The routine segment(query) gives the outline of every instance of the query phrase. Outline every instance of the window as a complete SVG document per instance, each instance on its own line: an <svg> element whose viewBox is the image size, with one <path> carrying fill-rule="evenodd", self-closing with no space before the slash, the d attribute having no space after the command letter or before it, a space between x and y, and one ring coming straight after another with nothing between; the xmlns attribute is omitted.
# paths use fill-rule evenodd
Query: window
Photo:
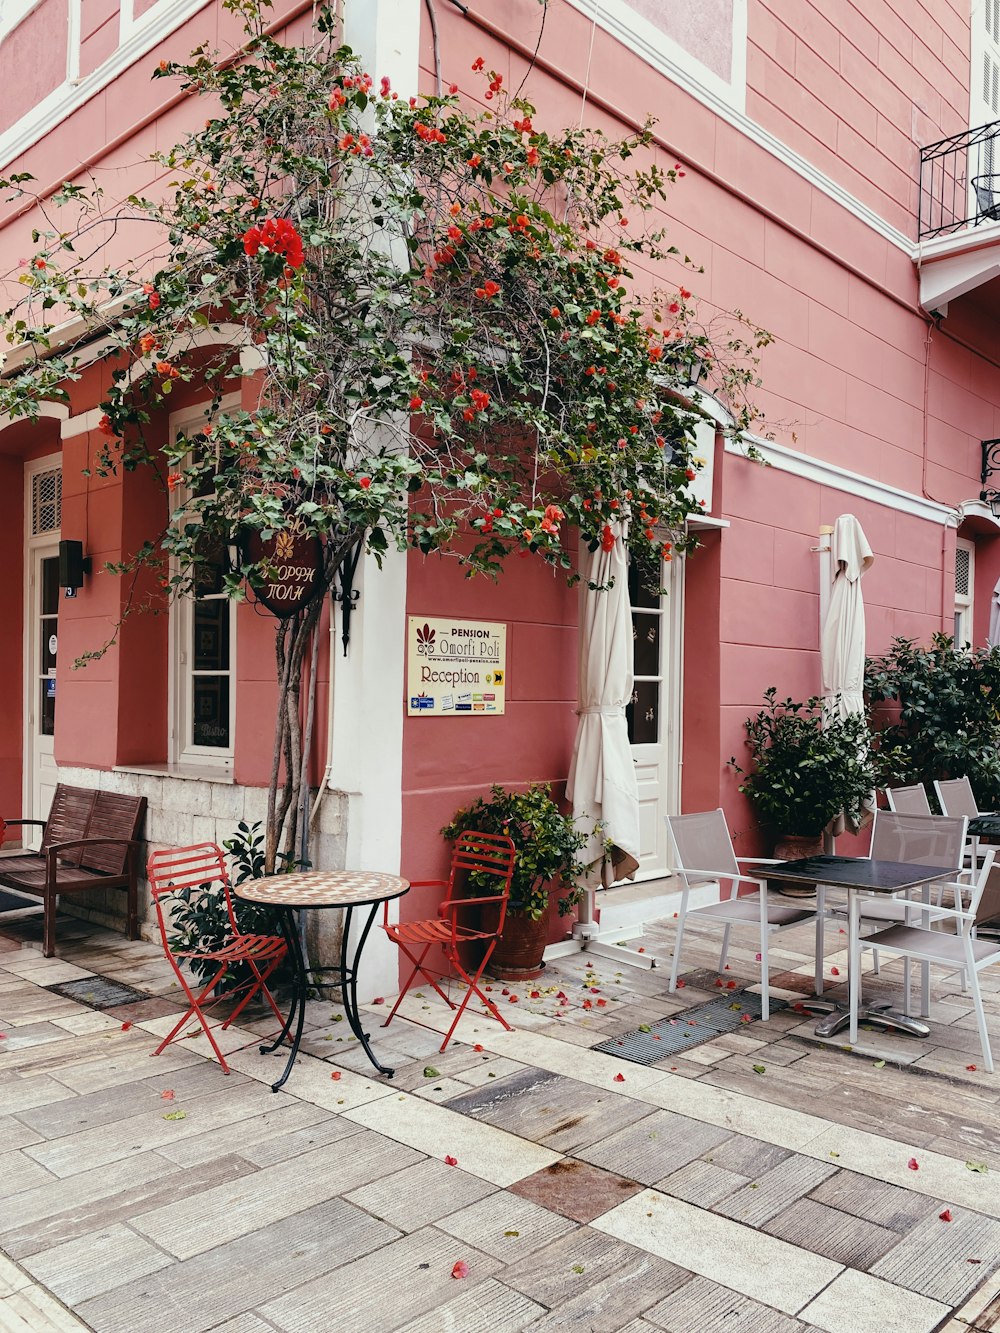
<svg viewBox="0 0 1000 1333"><path fill-rule="evenodd" d="M203 544L200 549L201 561L200 575L192 593L178 599L172 606L171 623L173 679L172 761L183 764L197 763L230 769L234 752L236 676L236 607L223 590L229 559L226 547ZM170 420L170 435L196 429L206 421L203 409ZM189 498L177 492L179 503Z"/></svg>
<svg viewBox="0 0 1000 1333"><path fill-rule="evenodd" d="M660 739L661 696L663 681L661 658L661 638L664 626L664 616L659 592L649 588L640 568L634 561L629 560L629 597L632 609L634 686L631 701L625 706L630 744L657 744Z"/></svg>
<svg viewBox="0 0 1000 1333"><path fill-rule="evenodd" d="M958 538L956 547L955 582L954 638L957 647L971 646L973 635L974 558L975 554L974 544L966 539Z"/></svg>

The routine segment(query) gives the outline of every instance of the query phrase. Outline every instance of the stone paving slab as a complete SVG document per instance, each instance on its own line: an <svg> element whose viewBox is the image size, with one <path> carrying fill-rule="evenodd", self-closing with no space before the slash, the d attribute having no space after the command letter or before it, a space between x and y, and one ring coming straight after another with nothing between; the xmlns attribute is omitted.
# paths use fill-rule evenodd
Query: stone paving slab
<svg viewBox="0 0 1000 1333"><path fill-rule="evenodd" d="M575 1224L559 1214L508 1191L498 1191L466 1207L450 1213L437 1222L439 1229L508 1264L516 1263L521 1257L542 1248L559 1237L577 1229Z"/></svg>
<svg viewBox="0 0 1000 1333"><path fill-rule="evenodd" d="M794 1154L716 1204L714 1211L750 1226L759 1227L820 1184L838 1169L832 1165Z"/></svg>
<svg viewBox="0 0 1000 1333"><path fill-rule="evenodd" d="M334 1321L345 1330L379 1329L380 1333L388 1333L447 1302L456 1294L452 1268L461 1259L469 1265L468 1287L461 1290L468 1298L478 1283L495 1275L502 1266L500 1262L429 1226L382 1247L374 1253L342 1265L284 1295L260 1305L259 1312L283 1333L315 1333ZM406 1274L405 1288L400 1281L400 1274Z"/></svg>
<svg viewBox="0 0 1000 1333"><path fill-rule="evenodd" d="M561 1153L573 1153L644 1117L647 1108L611 1094L595 1096L592 1089L569 1078L533 1069L526 1069L449 1100L449 1109L510 1131Z"/></svg>
<svg viewBox="0 0 1000 1333"><path fill-rule="evenodd" d="M400 1326L398 1333L518 1333L529 1325L540 1315L545 1315L545 1308L493 1279L488 1279L473 1288L464 1290L452 1299Z"/></svg>
<svg viewBox="0 0 1000 1333"><path fill-rule="evenodd" d="M933 1215L922 1222L871 1268L873 1275L904 1285L910 1289L952 1306L960 1305L982 1283L983 1273L975 1271L985 1265L994 1266L1000 1256L1000 1223L963 1210L950 1209L954 1221L946 1222Z"/></svg>
<svg viewBox="0 0 1000 1333"><path fill-rule="evenodd" d="M390 1247L398 1232L337 1198L269 1225L182 1263L178 1263L84 1303L76 1311L98 1333L203 1333L237 1314L258 1309L282 1292L298 1293L338 1263L349 1267L359 1256ZM316 1333L328 1325L333 1306L321 1311L309 1333ZM398 1288L398 1274L392 1281Z"/></svg>
<svg viewBox="0 0 1000 1333"><path fill-rule="evenodd" d="M730 1136L727 1129L700 1123L668 1111L652 1111L625 1129L603 1137L600 1142L579 1151L576 1155L596 1166L612 1171L627 1163L629 1174L644 1184L652 1184L697 1157L715 1148Z"/></svg>
<svg viewBox="0 0 1000 1333"><path fill-rule="evenodd" d="M632 1179L594 1167L579 1160L565 1158L513 1184L510 1191L581 1223L590 1221L641 1189L640 1184Z"/></svg>
<svg viewBox="0 0 1000 1333"><path fill-rule="evenodd" d="M644 1316L649 1325L668 1333L708 1333L712 1329L735 1333L803 1333L803 1325L799 1320L739 1294L731 1289L702 1277L696 1276L675 1293L646 1311Z"/></svg>
<svg viewBox="0 0 1000 1333"><path fill-rule="evenodd" d="M68 1305L73 1306L111 1289L169 1266L172 1261L169 1256L137 1235L125 1225L114 1224L85 1234L76 1239L53 1246L23 1261L27 1271Z"/></svg>
<svg viewBox="0 0 1000 1333"><path fill-rule="evenodd" d="M432 1158L427 1158L409 1167L365 1184L345 1195L347 1199L405 1233L418 1230L494 1193L496 1187L457 1167L449 1166Z"/></svg>
<svg viewBox="0 0 1000 1333"><path fill-rule="evenodd" d="M899 1242L899 1233L808 1199L799 1199L764 1223L764 1230L850 1267L866 1271Z"/></svg>
<svg viewBox="0 0 1000 1333"><path fill-rule="evenodd" d="M327 1146L259 1170L192 1196L133 1217L131 1226L162 1249L182 1260L192 1257L309 1208L368 1181L400 1169L418 1160L418 1154L376 1134L368 1133L351 1136L343 1153Z"/></svg>
<svg viewBox="0 0 1000 1333"><path fill-rule="evenodd" d="M100 1170L94 1182L81 1175L56 1183L56 1187L31 1190L3 1205L0 1245L18 1260L44 1249L119 1222L128 1222L134 1215L193 1196L224 1183L240 1179L254 1169L240 1156L219 1157L208 1163L182 1172L154 1154L147 1155L151 1162L135 1159L136 1169L131 1175L108 1168L109 1185L103 1189ZM7 1213L23 1216L26 1211L42 1214L29 1221L7 1227Z"/></svg>

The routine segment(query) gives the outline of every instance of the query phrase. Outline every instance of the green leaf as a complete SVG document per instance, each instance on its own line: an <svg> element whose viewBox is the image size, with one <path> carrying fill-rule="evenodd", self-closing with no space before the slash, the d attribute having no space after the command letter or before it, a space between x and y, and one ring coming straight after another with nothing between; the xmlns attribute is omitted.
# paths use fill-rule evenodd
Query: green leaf
<svg viewBox="0 0 1000 1333"><path fill-rule="evenodd" d="M585 1269L583 1265L572 1265L572 1272L576 1274L581 1274L585 1272Z"/></svg>
<svg viewBox="0 0 1000 1333"><path fill-rule="evenodd" d="M438 1070L431 1066L426 1066L423 1072L424 1077L431 1079L440 1077L440 1074Z"/></svg>
<svg viewBox="0 0 1000 1333"><path fill-rule="evenodd" d="M512 1229L504 1232L505 1237L518 1237L521 1233L517 1230Z"/></svg>
<svg viewBox="0 0 1000 1333"><path fill-rule="evenodd" d="M759 1064L754 1064L752 1067L754 1072L757 1074L762 1075L766 1072L766 1066Z"/></svg>
<svg viewBox="0 0 1000 1333"><path fill-rule="evenodd" d="M883 1058L874 1062L874 1068L878 1069L882 1069L886 1066L886 1062Z"/></svg>
<svg viewBox="0 0 1000 1333"><path fill-rule="evenodd" d="M639 1031L645 1033L651 1033L651 1026L647 1024L643 1024L639 1026Z"/></svg>
<svg viewBox="0 0 1000 1333"><path fill-rule="evenodd" d="M988 1174L988 1167L986 1163L980 1162L966 1161L965 1164L966 1168L972 1172L980 1174Z"/></svg>
<svg viewBox="0 0 1000 1333"><path fill-rule="evenodd" d="M162 1117L163 1119L171 1121L178 1121L186 1118L186 1112L182 1110L175 1110L175 1111L164 1113Z"/></svg>

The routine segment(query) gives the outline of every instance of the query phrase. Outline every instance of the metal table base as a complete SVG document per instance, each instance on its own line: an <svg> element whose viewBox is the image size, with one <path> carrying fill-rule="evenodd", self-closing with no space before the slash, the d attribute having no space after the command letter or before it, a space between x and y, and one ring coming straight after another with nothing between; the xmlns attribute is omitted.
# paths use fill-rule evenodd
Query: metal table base
<svg viewBox="0 0 1000 1333"><path fill-rule="evenodd" d="M924 1039L930 1035L930 1026L921 1020L894 1010L889 1002L880 1002L860 1007L858 1014L858 1022ZM848 1009L834 1002L817 999L808 999L801 1002L801 1007L811 1013L825 1015L814 1029L816 1035L822 1038L831 1038L850 1024L850 1014Z"/></svg>
<svg viewBox="0 0 1000 1333"><path fill-rule="evenodd" d="M390 1078L394 1076L394 1069L381 1065L374 1055L361 1022L357 998L357 967L380 904L373 902L351 956L350 937L354 906L346 906L339 965L307 969L293 907L278 908L282 932L287 942L295 971L293 999L283 1029L272 1043L259 1046L260 1054L273 1053L287 1038L294 1019L295 1030L285 1068L279 1079L271 1085L272 1092L278 1092L289 1077L299 1050L304 1025L305 1005L309 989L339 988L342 992L342 1001L351 1031L360 1043L370 1061L378 1072ZM317 979L316 973L335 973L334 978L328 981Z"/></svg>

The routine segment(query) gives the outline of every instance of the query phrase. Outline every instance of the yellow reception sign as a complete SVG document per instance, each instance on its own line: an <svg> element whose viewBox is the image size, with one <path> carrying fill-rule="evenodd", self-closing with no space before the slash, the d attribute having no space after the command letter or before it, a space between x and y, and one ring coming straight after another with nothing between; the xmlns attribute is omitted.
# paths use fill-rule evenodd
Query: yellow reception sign
<svg viewBox="0 0 1000 1333"><path fill-rule="evenodd" d="M505 713L506 655L506 624L410 616L408 622L407 710L409 715L438 716L497 715Z"/></svg>

